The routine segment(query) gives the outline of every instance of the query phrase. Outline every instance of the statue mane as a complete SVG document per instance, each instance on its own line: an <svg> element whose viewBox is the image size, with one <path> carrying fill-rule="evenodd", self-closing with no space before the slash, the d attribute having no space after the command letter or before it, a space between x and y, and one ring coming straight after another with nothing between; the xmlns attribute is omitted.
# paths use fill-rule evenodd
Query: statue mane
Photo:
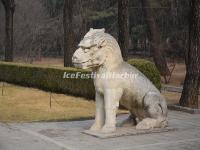
<svg viewBox="0 0 200 150"><path fill-rule="evenodd" d="M117 64L118 63L122 62L123 60L120 48L118 44L118 43L114 37L107 33L105 33L105 29L95 29L91 28L86 34L83 39L80 43L79 46L81 47L92 48L90 47L97 46L98 48L98 44L104 42L104 44L106 51L103 52L106 53L107 57L108 57L106 61L110 61L106 63L110 63L109 65L113 64L114 65L113 63Z"/></svg>

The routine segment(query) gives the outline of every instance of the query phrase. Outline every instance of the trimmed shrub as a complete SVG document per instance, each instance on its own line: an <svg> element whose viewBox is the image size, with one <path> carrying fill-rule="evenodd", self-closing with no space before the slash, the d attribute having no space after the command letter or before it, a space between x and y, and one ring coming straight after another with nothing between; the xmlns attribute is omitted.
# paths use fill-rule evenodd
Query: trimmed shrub
<svg viewBox="0 0 200 150"><path fill-rule="evenodd" d="M133 66L134 66L139 70L148 78L149 78L152 83L160 90L161 88L161 82L160 73L156 67L155 64L147 60L141 59L132 59L128 60L128 63L132 65Z"/></svg>
<svg viewBox="0 0 200 150"><path fill-rule="evenodd" d="M88 71L80 70L72 68L57 68L43 67L24 64L12 63L7 63L1 62L0 65L0 80L21 85L23 86L34 87L48 91L54 92L63 93L79 96L82 96L88 98L93 98L94 94L94 88L92 80L88 79L83 79L79 78L75 79L67 78L63 79L64 72L69 73L74 73L78 72L91 73Z"/></svg>
<svg viewBox="0 0 200 150"><path fill-rule="evenodd" d="M41 89L48 91L60 93L70 94L75 96L79 96L87 98L94 98L94 93L95 93L92 79L91 79L86 76L85 78L81 78L81 75L85 74L90 75L91 71L72 68L68 68L58 67L59 68L51 67L38 66L26 64L14 63L0 62L0 81L3 81L11 83L18 84L24 86L33 87ZM157 88L161 87L160 81L160 77L159 73L153 63L150 62L145 60L137 59L133 59L135 60L130 60L129 63L137 68L147 76ZM69 74L79 74L77 78L63 78L63 76Z"/></svg>

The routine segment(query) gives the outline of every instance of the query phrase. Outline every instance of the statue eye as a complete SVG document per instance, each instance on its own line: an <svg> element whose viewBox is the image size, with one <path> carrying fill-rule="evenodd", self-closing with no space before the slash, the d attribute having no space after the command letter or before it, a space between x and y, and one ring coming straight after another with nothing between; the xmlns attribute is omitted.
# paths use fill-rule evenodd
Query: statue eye
<svg viewBox="0 0 200 150"><path fill-rule="evenodd" d="M99 50L100 49L104 46L98 46Z"/></svg>
<svg viewBox="0 0 200 150"><path fill-rule="evenodd" d="M87 49L84 49L85 54L86 53L90 50L86 48Z"/></svg>

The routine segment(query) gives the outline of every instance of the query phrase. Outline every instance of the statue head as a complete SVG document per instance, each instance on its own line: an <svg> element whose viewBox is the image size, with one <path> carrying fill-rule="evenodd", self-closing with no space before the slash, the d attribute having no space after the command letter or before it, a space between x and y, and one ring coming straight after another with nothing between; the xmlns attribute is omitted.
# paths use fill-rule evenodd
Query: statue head
<svg viewBox="0 0 200 150"><path fill-rule="evenodd" d="M114 55L113 52L111 52L113 48L111 48L113 44L114 45L115 45L115 50L116 48L118 52L121 57L121 53L119 47L117 47L118 45L114 38L108 34L105 33L105 29L95 29L91 28L87 34L86 32L86 34L79 44L79 48L77 49L73 55L72 60L73 63L75 67L83 69L92 68L97 68L103 65L106 63L107 59L110 55ZM112 45L110 41L115 41L113 42L115 43L112 42ZM120 61L120 59L117 60Z"/></svg>

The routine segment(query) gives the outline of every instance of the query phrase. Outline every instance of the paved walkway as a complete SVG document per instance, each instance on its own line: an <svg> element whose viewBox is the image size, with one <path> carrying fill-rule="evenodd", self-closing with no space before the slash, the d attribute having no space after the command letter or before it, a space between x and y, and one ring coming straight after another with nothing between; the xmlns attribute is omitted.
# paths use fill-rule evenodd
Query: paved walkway
<svg viewBox="0 0 200 150"><path fill-rule="evenodd" d="M182 93L183 87L184 86L176 86L164 84L162 84L162 89L160 90L164 91L173 92L179 93ZM200 94L200 89L199 91L199 96Z"/></svg>
<svg viewBox="0 0 200 150"><path fill-rule="evenodd" d="M114 138L106 139L101 139L97 138L81 133L81 132L89 127L93 122L93 120L85 121L63 122L32 123L18 124L0 124L0 150L61 150L126 150L200 150L200 115L198 114L193 115L191 114L175 111L169 111L169 126L177 129L174 131L133 136L126 136ZM124 119L128 115L124 115L119 117L118 116L118 121Z"/></svg>

